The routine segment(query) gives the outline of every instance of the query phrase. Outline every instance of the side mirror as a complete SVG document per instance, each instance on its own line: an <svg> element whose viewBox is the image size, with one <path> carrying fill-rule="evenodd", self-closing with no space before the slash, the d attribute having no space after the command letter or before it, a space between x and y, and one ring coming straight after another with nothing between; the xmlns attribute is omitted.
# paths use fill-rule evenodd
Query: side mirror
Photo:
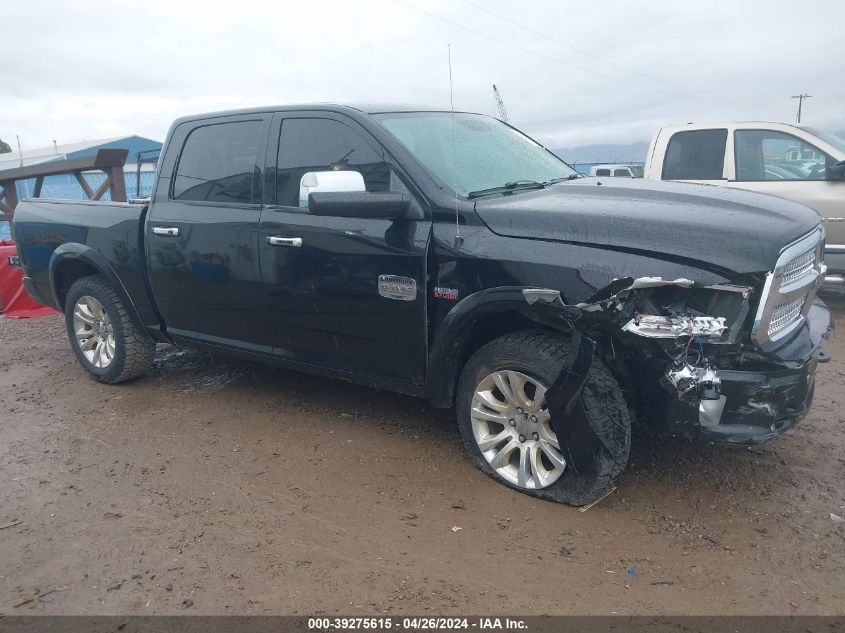
<svg viewBox="0 0 845 633"><path fill-rule="evenodd" d="M304 208L309 207L309 194L316 192L364 192L366 188L362 173L355 171L333 171L306 172L300 180L299 199L299 207Z"/></svg>
<svg viewBox="0 0 845 633"><path fill-rule="evenodd" d="M827 180L845 180L845 159L827 168Z"/></svg>
<svg viewBox="0 0 845 633"><path fill-rule="evenodd" d="M318 192L309 194L308 207L312 214L320 216L327 216L357 218L388 219L394 220L407 217L410 206L411 199L409 195L397 193L342 192Z"/></svg>

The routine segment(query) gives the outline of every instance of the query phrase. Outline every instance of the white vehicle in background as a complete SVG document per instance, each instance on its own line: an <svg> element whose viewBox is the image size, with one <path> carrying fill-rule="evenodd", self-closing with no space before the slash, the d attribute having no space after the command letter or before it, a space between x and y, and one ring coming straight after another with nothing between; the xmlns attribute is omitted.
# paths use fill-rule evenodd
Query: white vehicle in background
<svg viewBox="0 0 845 633"><path fill-rule="evenodd" d="M643 166L632 164L603 164L591 166L590 176L609 177L617 177L642 178L644 173Z"/></svg>
<svg viewBox="0 0 845 633"><path fill-rule="evenodd" d="M826 231L825 263L832 274L827 281L842 283L845 272L845 140L813 128L782 123L760 122L736 122L716 124L691 124L661 128L654 137L649 148L645 168L645 178L655 180L669 180L718 185L771 194L803 203L815 209L823 218Z"/></svg>

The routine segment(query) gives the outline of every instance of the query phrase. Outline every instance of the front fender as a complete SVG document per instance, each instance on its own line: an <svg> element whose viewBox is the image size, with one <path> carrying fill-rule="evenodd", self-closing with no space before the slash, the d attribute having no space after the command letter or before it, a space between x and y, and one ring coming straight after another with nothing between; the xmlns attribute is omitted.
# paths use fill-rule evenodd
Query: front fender
<svg viewBox="0 0 845 633"><path fill-rule="evenodd" d="M581 309L564 304L557 290L533 287L507 286L487 289L469 295L457 304L447 313L439 327L430 352L426 388L429 400L433 406L448 408L453 404L458 375L461 369L472 324L481 318L494 313L517 313L542 325L561 331L570 332L581 313Z"/></svg>

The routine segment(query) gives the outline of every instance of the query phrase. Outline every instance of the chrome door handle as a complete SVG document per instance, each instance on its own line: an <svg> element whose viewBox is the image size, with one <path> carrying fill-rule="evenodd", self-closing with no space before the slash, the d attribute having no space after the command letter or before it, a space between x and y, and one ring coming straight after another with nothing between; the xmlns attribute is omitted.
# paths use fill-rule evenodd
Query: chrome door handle
<svg viewBox="0 0 845 633"><path fill-rule="evenodd" d="M179 235L179 229L175 227L166 227L156 226L152 228L153 234L157 235L174 237Z"/></svg>
<svg viewBox="0 0 845 633"><path fill-rule="evenodd" d="M302 247L302 238L296 237L289 237L271 236L267 238L267 242L272 246L277 246Z"/></svg>

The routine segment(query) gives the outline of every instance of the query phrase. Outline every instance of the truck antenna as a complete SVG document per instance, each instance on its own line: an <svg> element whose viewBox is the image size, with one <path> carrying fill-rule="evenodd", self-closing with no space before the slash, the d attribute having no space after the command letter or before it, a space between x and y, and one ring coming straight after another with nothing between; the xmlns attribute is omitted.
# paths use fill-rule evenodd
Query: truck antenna
<svg viewBox="0 0 845 633"><path fill-rule="evenodd" d="M451 55L451 43L447 43L448 58L449 78L450 100L450 112L452 139L452 148L453 168L457 176L456 150L455 131L454 112L453 89ZM454 244L455 251L459 249L463 242L463 239L460 234L460 228L458 206L457 177L455 183L455 212L456 232Z"/></svg>

